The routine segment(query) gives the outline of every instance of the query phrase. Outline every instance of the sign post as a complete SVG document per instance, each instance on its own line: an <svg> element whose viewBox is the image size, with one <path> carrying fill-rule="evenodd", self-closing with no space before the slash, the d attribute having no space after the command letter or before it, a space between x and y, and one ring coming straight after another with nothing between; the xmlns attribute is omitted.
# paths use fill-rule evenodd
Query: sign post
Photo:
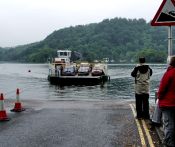
<svg viewBox="0 0 175 147"><path fill-rule="evenodd" d="M168 58L173 55L172 40L173 40L172 35L172 26L175 25L175 0L163 0L163 1L158 10L151 23L152 26L169 26L168 31Z"/></svg>
<svg viewBox="0 0 175 147"><path fill-rule="evenodd" d="M172 56L173 54L172 40L173 39L172 36L172 28L173 27L169 26L168 31L168 57Z"/></svg>

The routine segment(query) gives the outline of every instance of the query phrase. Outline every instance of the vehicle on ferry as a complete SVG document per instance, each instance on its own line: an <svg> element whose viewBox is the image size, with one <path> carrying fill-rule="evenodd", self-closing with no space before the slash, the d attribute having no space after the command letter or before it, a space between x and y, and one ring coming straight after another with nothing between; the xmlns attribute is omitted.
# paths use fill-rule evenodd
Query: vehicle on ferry
<svg viewBox="0 0 175 147"><path fill-rule="evenodd" d="M64 76L75 76L77 74L77 70L75 66L73 65L67 65L69 66L65 66L62 70L62 71L61 75Z"/></svg>
<svg viewBox="0 0 175 147"><path fill-rule="evenodd" d="M78 75L81 76L88 76L90 74L91 70L90 64L88 63L80 63L80 66L78 70Z"/></svg>
<svg viewBox="0 0 175 147"><path fill-rule="evenodd" d="M92 76L100 76L105 75L106 69L105 71L106 67L104 64L95 64L92 70L92 74L91 72Z"/></svg>
<svg viewBox="0 0 175 147"><path fill-rule="evenodd" d="M110 79L107 73L107 66L106 59L105 57L105 61L99 64L97 63L79 62L81 63L77 64L71 61L71 51L69 50L58 50L57 53L57 57L50 62L49 67L49 71L48 80L49 80L51 84L64 85L94 85L103 84ZM102 71L102 74L100 74L100 71ZM99 67L98 69L97 71L97 67ZM102 68L103 66L103 70Z"/></svg>

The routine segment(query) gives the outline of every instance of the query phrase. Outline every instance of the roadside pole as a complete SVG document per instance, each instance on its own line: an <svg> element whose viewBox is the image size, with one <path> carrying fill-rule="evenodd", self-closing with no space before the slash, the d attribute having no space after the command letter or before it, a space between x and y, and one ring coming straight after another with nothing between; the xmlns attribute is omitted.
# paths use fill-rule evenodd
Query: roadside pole
<svg viewBox="0 0 175 147"><path fill-rule="evenodd" d="M172 32L172 28L171 24L168 28L168 53L167 62L169 65L170 58L173 54L173 45L172 40L173 42Z"/></svg>
<svg viewBox="0 0 175 147"><path fill-rule="evenodd" d="M172 36L172 26L169 26L168 31L168 56L172 56L173 54L172 40L173 39Z"/></svg>

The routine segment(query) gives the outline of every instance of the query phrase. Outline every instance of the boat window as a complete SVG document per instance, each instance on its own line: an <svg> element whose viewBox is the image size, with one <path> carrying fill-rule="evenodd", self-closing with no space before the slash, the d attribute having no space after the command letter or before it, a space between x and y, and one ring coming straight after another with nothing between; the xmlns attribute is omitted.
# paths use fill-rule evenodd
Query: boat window
<svg viewBox="0 0 175 147"><path fill-rule="evenodd" d="M60 52L60 56L67 56L67 52Z"/></svg>
<svg viewBox="0 0 175 147"><path fill-rule="evenodd" d="M60 52L60 56L63 56L63 52Z"/></svg>

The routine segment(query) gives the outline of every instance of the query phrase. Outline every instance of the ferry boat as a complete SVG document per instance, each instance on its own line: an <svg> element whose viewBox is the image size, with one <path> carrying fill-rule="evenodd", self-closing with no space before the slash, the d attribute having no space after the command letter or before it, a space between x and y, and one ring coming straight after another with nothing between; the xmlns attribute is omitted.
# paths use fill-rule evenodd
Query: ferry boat
<svg viewBox="0 0 175 147"><path fill-rule="evenodd" d="M109 80L110 78L107 73L107 58L105 58L105 60L99 63L93 63L83 62L77 63L71 62L71 51L69 50L58 50L57 52L57 56L54 60L50 62L49 67L49 71L48 80L49 80L51 84L62 85L96 85L103 84Z"/></svg>

